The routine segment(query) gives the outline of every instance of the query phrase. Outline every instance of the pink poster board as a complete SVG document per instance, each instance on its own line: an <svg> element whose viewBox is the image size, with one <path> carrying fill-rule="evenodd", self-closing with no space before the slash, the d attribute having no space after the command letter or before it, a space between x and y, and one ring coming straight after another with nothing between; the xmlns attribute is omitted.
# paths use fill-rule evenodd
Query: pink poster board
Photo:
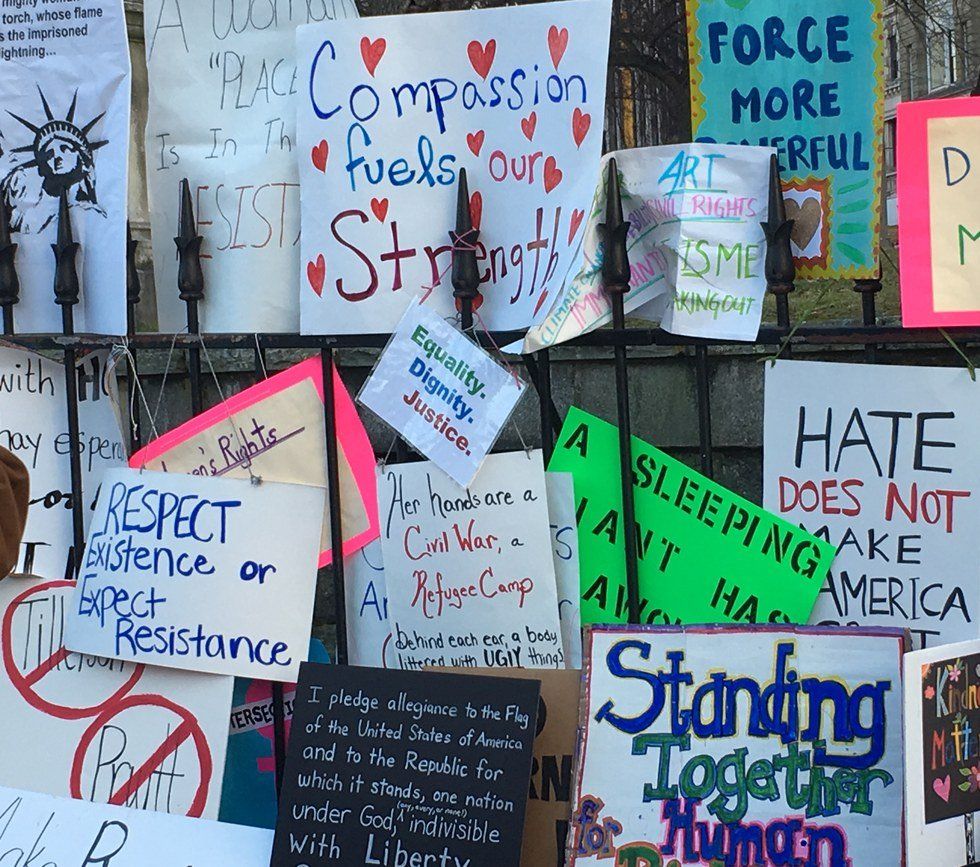
<svg viewBox="0 0 980 867"><path fill-rule="evenodd" d="M158 461L190 439L228 425L230 416L250 409L309 379L323 404L323 381L321 360L317 357L299 363L243 391L154 440L130 458L130 466L136 468ZM375 471L375 457L371 444L351 398L335 368L334 379L335 414L339 447L349 466L366 514L366 528L349 537L345 531L344 556L349 556L380 536ZM332 561L332 551L322 550L318 564L321 568ZM319 439L323 443L322 416L320 420ZM321 484L322 480L311 479L311 483Z"/></svg>
<svg viewBox="0 0 980 867"><path fill-rule="evenodd" d="M966 97L901 103L897 110L897 178L902 319L904 327L980 326L980 249L980 243L965 236L966 246L961 249L956 231L965 222L970 234L980 232L980 197L972 187L980 182L980 158L971 166L973 124L980 128L980 98ZM976 243L976 258L971 257Z"/></svg>

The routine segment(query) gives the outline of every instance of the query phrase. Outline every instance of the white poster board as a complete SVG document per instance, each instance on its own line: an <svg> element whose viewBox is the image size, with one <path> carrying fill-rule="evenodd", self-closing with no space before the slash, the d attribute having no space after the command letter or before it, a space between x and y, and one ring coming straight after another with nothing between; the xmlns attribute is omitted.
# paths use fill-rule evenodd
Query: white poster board
<svg viewBox="0 0 980 867"><path fill-rule="evenodd" d="M976 528L980 525L980 498L974 490L979 475L974 438L980 426L980 384L972 382L966 369L781 361L765 368L764 505L771 511L830 541L839 551L812 614L811 623L908 627L916 648L972 638L980 635L980 566L975 555Z"/></svg>
<svg viewBox="0 0 980 867"><path fill-rule="evenodd" d="M33 574L49 578L62 578L71 574L69 557L73 544L71 500L72 496L65 374L63 365L29 351L0 346L0 446L8 449L26 465L30 476L31 505L15 573ZM126 452L113 404L117 400L115 376L106 374L108 352L89 353L77 363L80 451L86 526L104 471L126 465Z"/></svg>
<svg viewBox="0 0 980 867"><path fill-rule="evenodd" d="M553 555L556 577L562 638L567 668L580 669L582 665L581 609L581 596L578 535L575 515L574 476L570 473L547 472L546 477Z"/></svg>
<svg viewBox="0 0 980 867"><path fill-rule="evenodd" d="M345 599L347 618L348 664L363 667L394 668L399 667L393 657L391 642L391 632L388 620L388 603L381 540L375 540L350 557L345 559L344 570L346 592Z"/></svg>
<svg viewBox="0 0 980 867"><path fill-rule="evenodd" d="M586 633L581 736L568 850L570 866L612 864L645 867L679 861L686 865L737 864L902 865L903 780L901 659L905 642L900 630L855 631L784 627L596 627Z"/></svg>
<svg viewBox="0 0 980 867"><path fill-rule="evenodd" d="M14 311L17 332L62 332L61 312L53 296L55 262L51 245L57 240L59 204L62 193L67 195L74 239L81 245L76 260L81 288L80 302L73 311L77 333L126 334L126 235L130 105L130 55L122 0L76 0L70 3L4 2L0 25L0 178L0 199L6 198L12 209L12 242L18 245L15 258L21 297Z"/></svg>
<svg viewBox="0 0 980 867"><path fill-rule="evenodd" d="M580 254L582 220L592 201L601 146L611 10L609 0L569 0L501 8L372 18L299 28L297 47L304 98L297 109L302 208L301 329L306 334L390 333L411 301L421 294L440 316L454 313L449 273L460 169L467 171L472 220L481 231L476 243L484 301L478 313L488 329L525 328L558 294Z"/></svg>
<svg viewBox="0 0 980 867"><path fill-rule="evenodd" d="M561 343L612 321L611 304L601 282L602 241L599 226L606 221L606 165L615 157L619 174L624 218L630 224L627 239L631 270L630 292L624 300L627 314L656 321L669 333L727 340L754 340L758 333L766 284L764 269L766 243L761 223L767 219L771 148L695 143L633 149L605 154L595 202L585 226L581 269L525 339L524 353Z"/></svg>
<svg viewBox="0 0 980 867"><path fill-rule="evenodd" d="M267 830L142 812L31 793L7 787L0 789L0 819L4 822L2 843L13 864L26 865L32 862L19 860L27 854L46 867L119 867L136 864L146 867L172 867L177 863L202 867L221 867L233 863L242 867L267 867L271 856L273 833Z"/></svg>
<svg viewBox="0 0 980 867"><path fill-rule="evenodd" d="M295 64L295 33L298 25L357 17L354 0L309 0L299 3L214 3L197 0L144 0L143 11L150 92L146 133L146 155L160 331L172 332L184 329L187 315L176 288L177 264L173 239L177 234L180 180L189 178L199 233L204 239L202 255L207 291L199 309L204 332L297 332L299 325L299 195L295 103L304 88Z"/></svg>
<svg viewBox="0 0 980 867"><path fill-rule="evenodd" d="M314 487L121 469L107 472L93 518L66 632L67 647L81 652L144 663L269 680L295 682L301 662L306 661L312 618L324 492Z"/></svg>
<svg viewBox="0 0 980 867"><path fill-rule="evenodd" d="M470 484L524 392L526 385L513 371L505 368L466 335L425 306L413 303L405 313L357 398L462 487Z"/></svg>
<svg viewBox="0 0 980 867"><path fill-rule="evenodd" d="M489 455L471 487L462 490L429 462L389 466L379 474L379 498L383 552L393 650L400 669L420 669L425 666L462 667L565 668L544 474L540 451Z"/></svg>
<svg viewBox="0 0 980 867"><path fill-rule="evenodd" d="M65 651L65 626L75 586L72 581L32 578L0 581L0 648L3 668L0 672L0 740L4 745L0 784L55 795L182 815L218 818L233 681L230 677L183 672Z"/></svg>

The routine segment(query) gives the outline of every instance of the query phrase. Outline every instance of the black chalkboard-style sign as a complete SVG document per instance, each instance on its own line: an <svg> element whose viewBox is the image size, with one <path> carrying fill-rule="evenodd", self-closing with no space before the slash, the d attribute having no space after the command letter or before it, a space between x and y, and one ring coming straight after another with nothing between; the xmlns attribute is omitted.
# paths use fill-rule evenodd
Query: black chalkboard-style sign
<svg viewBox="0 0 980 867"><path fill-rule="evenodd" d="M450 674L303 664L298 685L271 867L334 865L375 865L379 867L519 867L540 682Z"/></svg>

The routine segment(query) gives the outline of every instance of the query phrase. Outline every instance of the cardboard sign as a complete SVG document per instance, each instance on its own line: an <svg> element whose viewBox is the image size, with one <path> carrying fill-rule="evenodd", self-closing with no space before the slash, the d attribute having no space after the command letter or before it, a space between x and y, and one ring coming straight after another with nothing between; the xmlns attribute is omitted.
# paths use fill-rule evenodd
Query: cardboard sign
<svg viewBox="0 0 980 867"><path fill-rule="evenodd" d="M440 316L455 313L449 280L459 172L467 169L472 221L481 231L476 243L484 303L478 312L487 329L523 328L559 294L570 269L579 265L581 221L592 201L601 145L611 9L609 0L573 0L506 8L374 18L299 28L297 39L303 100L298 110L300 176L302 189L301 328L306 334L389 333L420 293Z"/></svg>
<svg viewBox="0 0 980 867"><path fill-rule="evenodd" d="M565 668L541 452L490 455L473 485L461 491L429 462L388 466L379 476L383 552L394 654L400 668L417 669L423 666Z"/></svg>
<svg viewBox="0 0 980 867"><path fill-rule="evenodd" d="M312 619L323 494L318 488L265 482L257 486L244 481L121 469L107 472L94 515L66 632L67 646L74 650L109 657L180 668L282 681L294 681L306 654Z"/></svg>
<svg viewBox="0 0 980 867"><path fill-rule="evenodd" d="M573 783L573 763L577 741L581 670L550 671L546 670L531 671L516 669L501 672L497 669L455 669L458 673L523 679L540 680L541 690L531 772L531 782L527 806L521 862L521 867L564 867L571 806L570 802Z"/></svg>
<svg viewBox="0 0 980 867"><path fill-rule="evenodd" d="M65 649L66 616L72 605L73 581L32 578L0 581L0 708L0 740L4 745L4 760L0 764L0 785L146 810L217 819L222 790L232 678L178 671L71 652Z"/></svg>
<svg viewBox="0 0 980 867"><path fill-rule="evenodd" d="M302 666L271 867L315 867L322 864L441 864L474 867L518 867L539 694L539 683L428 672L400 672L309 664Z"/></svg>
<svg viewBox="0 0 980 867"><path fill-rule="evenodd" d="M72 529L70 457L64 366L36 353L0 346L0 445L14 453L27 466L30 476L31 502L19 560L14 572L56 579L73 575L70 557L74 542ZM77 362L77 384L80 433L79 447L85 505L84 516L86 526L92 513L88 506L94 501L105 469L126 465L126 451L113 405L116 395L115 377L105 375L108 353L96 351Z"/></svg>
<svg viewBox="0 0 980 867"><path fill-rule="evenodd" d="M730 491L634 436L632 446L637 543L640 585L640 616L645 623L741 622L745 623L806 622L834 555L832 546ZM628 612L618 434L616 427L573 406L566 417L549 469L573 473L578 510L583 623L626 622Z"/></svg>
<svg viewBox="0 0 980 867"><path fill-rule="evenodd" d="M563 647L567 666L574 669L581 669L581 592L579 562L579 550L575 509L574 482L571 474L550 472L545 474L552 539L553 558L555 569Z"/></svg>
<svg viewBox="0 0 980 867"><path fill-rule="evenodd" d="M245 479L250 478L249 471L266 481L308 485L324 489L325 502L319 566L328 565L332 560L327 467L324 433L323 379L320 358L312 358L297 364L245 390L155 440L131 458L130 465L136 468ZM344 553L348 556L378 536L374 452L353 403L335 368L334 375L335 415L338 437L339 476Z"/></svg>
<svg viewBox="0 0 980 867"><path fill-rule="evenodd" d="M418 450L463 487L470 484L523 394L525 384L464 334L422 305L412 305L406 312L358 397L359 401L373 411Z"/></svg>
<svg viewBox="0 0 980 867"><path fill-rule="evenodd" d="M275 713L273 697L273 683L237 677L234 682L228 739L227 759L224 772L219 818L221 822L273 829L278 811L275 775ZM295 684L284 684L283 691L284 728L287 744L291 731ZM320 640L310 639L309 658L312 662L329 663L331 658Z"/></svg>
<svg viewBox="0 0 980 867"><path fill-rule="evenodd" d="M884 80L883 58L882 0L824 0L819 5L771 0L687 0L687 10L693 135L697 140L771 146L778 154L788 219L794 221L791 238L798 279L877 277L878 269Z"/></svg>
<svg viewBox="0 0 980 867"><path fill-rule="evenodd" d="M904 639L901 631L766 627L694 627L689 629L608 626L591 628L586 637L581 739L569 848L569 865L612 863L637 867L681 862L686 865L751 864L902 865L903 768L902 764L901 667Z"/></svg>
<svg viewBox="0 0 980 867"><path fill-rule="evenodd" d="M902 322L905 327L980 325L980 295L977 290L980 220L977 203L980 192L980 175L975 169L978 155L973 143L980 128L980 111L974 98L963 98L900 103L897 113L899 134L897 140L898 199L901 212L899 223Z"/></svg>
<svg viewBox="0 0 980 867"><path fill-rule="evenodd" d="M611 158L617 159L624 215L630 226L626 239L631 265L630 291L624 301L627 313L655 320L670 333L736 340L754 340L758 332L766 283L763 268L766 250L762 224L767 218L771 148L708 144L683 144L625 150L604 156L595 202L585 228L583 264L564 294L554 302L546 318L527 333L522 351L528 352L555 345L611 322L611 304L601 281L602 242L599 227L606 215L606 165Z"/></svg>
<svg viewBox="0 0 980 867"><path fill-rule="evenodd" d="M70 865L112 867L122 864L139 864L143 867L171 867L176 863L205 867L222 867L230 863L246 867L267 867L273 834L267 831L213 822L159 815L31 793L11 788L0 788L0 815L4 820L2 843L13 864L19 864L26 853L46 865Z"/></svg>
<svg viewBox="0 0 980 867"><path fill-rule="evenodd" d="M61 312L52 294L56 269L51 245L57 241L60 196L66 193L74 240L80 244L76 262L81 289L80 302L74 309L74 323L77 333L126 334L127 322L125 286L128 158L129 152L131 69L125 17L122 0L76 0L70 4L6 3L0 22L0 104L5 109L0 117L0 196L11 208L11 227L21 291L14 318L17 332L62 332Z"/></svg>
<svg viewBox="0 0 980 867"><path fill-rule="evenodd" d="M829 541L838 552L813 612L812 623L848 625L909 627L917 647L976 637L980 597L980 572L975 555L975 529L980 521L980 499L973 491L978 477L973 444L980 421L979 387L964 369L884 366L782 361L766 369L764 503L771 510Z"/></svg>
<svg viewBox="0 0 980 867"><path fill-rule="evenodd" d="M200 0L144 0L143 11L149 93L146 133L146 160L156 287L177 286L177 263L172 239L178 234L179 184L184 177L190 180L199 234L203 237L202 255L207 291L199 306L202 326L205 332L293 332L299 329L299 180L297 164L296 103L304 89L298 78L295 43L297 25L358 17L353 0L310 0L300 3L203 4ZM186 310L176 291L158 291L157 298L160 331L178 332L186 326Z"/></svg>
<svg viewBox="0 0 980 867"><path fill-rule="evenodd" d="M980 777L978 769L976 733L980 724L980 711L976 697L980 675L980 641L975 640L908 653L904 659L905 693L904 719L907 744L905 755L907 794L906 834L908 843L907 864L911 867L925 867L938 863L961 864L967 860L964 826L960 817L980 811Z"/></svg>
<svg viewBox="0 0 980 867"><path fill-rule="evenodd" d="M388 620L388 603L381 543L379 538L345 561L345 601L347 616L348 661L350 665L365 667L398 667L391 644L391 632Z"/></svg>

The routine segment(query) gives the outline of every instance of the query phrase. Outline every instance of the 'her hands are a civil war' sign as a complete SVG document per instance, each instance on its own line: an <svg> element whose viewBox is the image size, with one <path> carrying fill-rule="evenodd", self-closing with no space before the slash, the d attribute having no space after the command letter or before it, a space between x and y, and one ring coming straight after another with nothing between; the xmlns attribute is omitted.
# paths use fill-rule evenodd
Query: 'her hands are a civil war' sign
<svg viewBox="0 0 980 867"><path fill-rule="evenodd" d="M791 244L800 277L877 277L880 228L881 140L883 125L883 41L881 0L823 0L817 4L780 0L687 0L693 134L697 140L772 146L777 149L788 219L793 220Z"/></svg>
<svg viewBox="0 0 980 867"><path fill-rule="evenodd" d="M584 220L592 203L601 145L611 8L608 0L573 0L507 8L374 18L302 27L297 34L302 100L297 108L302 211L301 328L304 333L390 333L411 301L421 295L443 316L454 309L448 280L460 169L467 169L472 222L481 232L475 245L484 297L479 314L489 329L525 328L561 292L568 270L577 263Z"/></svg>

